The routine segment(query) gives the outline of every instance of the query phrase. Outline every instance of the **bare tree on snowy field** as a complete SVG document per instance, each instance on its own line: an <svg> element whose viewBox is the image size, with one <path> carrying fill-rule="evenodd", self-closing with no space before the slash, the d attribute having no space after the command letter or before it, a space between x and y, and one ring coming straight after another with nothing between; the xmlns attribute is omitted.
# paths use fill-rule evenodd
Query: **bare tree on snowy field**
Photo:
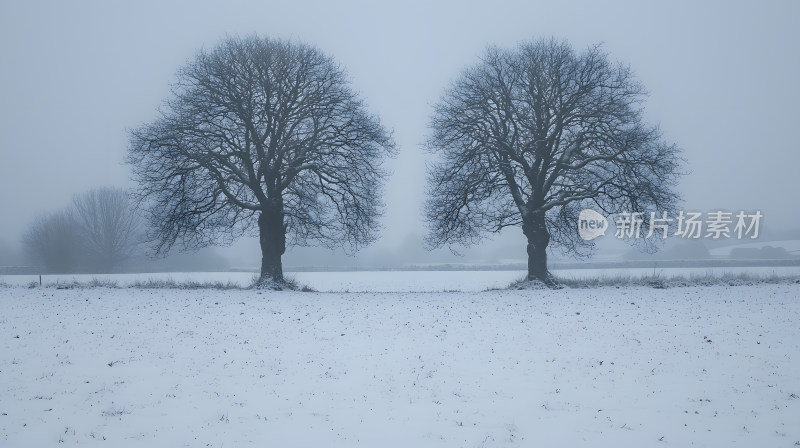
<svg viewBox="0 0 800 448"><path fill-rule="evenodd" d="M317 49L302 43L256 37L230 38L211 51L204 51L179 71L171 99L166 104L160 118L131 132L128 159L140 184L139 198L149 204L149 219L159 254L167 251L177 243L187 249L228 242L244 234L258 233L262 252L261 283L283 282L281 257L288 244L338 246L354 251L373 240L382 205L379 199L385 174L381 167L384 157L394 153L394 142L375 116L369 114L338 65Z"/></svg>
<svg viewBox="0 0 800 448"><path fill-rule="evenodd" d="M121 263L131 256L139 241L141 227L141 223L125 190L113 188L98 188L73 198L73 216L80 232L80 242L87 260L95 272L113 272Z"/></svg>
<svg viewBox="0 0 800 448"><path fill-rule="evenodd" d="M428 199L424 207L430 231L428 244L433 247L456 244L469 245L479 240L487 232L497 232L508 226L520 226L527 239L528 279L554 284L547 268L547 246L553 243L565 251L580 255L588 253L593 245L578 238L577 215L583 207L597 208L608 214L623 212L643 212L643 230L650 228L649 212L673 212L679 197L673 189L680 174L682 160L677 146L664 141L658 128L644 123L642 106L646 93L627 66L612 62L597 45L577 54L568 43L550 39L523 44L512 50L489 48L479 64L463 72L436 106L427 147L441 159L429 169Z"/></svg>
<svg viewBox="0 0 800 448"><path fill-rule="evenodd" d="M23 244L28 254L34 258L37 263L41 263L46 271L52 273L74 273L80 268L81 258L79 239L80 233L70 210L64 210L39 217L33 222L23 236Z"/></svg>

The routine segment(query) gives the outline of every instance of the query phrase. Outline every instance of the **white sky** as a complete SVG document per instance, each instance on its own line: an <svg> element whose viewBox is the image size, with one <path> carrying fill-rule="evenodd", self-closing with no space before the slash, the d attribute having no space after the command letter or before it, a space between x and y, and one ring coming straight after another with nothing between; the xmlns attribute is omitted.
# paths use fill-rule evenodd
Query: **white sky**
<svg viewBox="0 0 800 448"><path fill-rule="evenodd" d="M424 229L419 216L424 190L424 156L419 145L425 138L431 106L459 71L475 62L488 44L509 45L546 35L569 39L577 49L601 41L613 58L627 62L651 93L647 105L648 119L661 125L666 137L683 147L693 173L681 183L687 209L762 209L768 226L796 229L800 214L795 196L800 155L796 133L800 110L800 2L567 2L306 2L54 2L3 1L0 10L0 244L17 245L22 231L36 214L65 206L73 195L99 185L129 186L129 169L122 162L126 150L127 130L154 118L157 106L166 98L176 70L201 48L214 46L224 35L256 33L299 40L319 46L343 65L370 106L394 132L400 150L387 191L383 238L373 250L406 250L417 243ZM508 258L523 258L522 247Z"/></svg>

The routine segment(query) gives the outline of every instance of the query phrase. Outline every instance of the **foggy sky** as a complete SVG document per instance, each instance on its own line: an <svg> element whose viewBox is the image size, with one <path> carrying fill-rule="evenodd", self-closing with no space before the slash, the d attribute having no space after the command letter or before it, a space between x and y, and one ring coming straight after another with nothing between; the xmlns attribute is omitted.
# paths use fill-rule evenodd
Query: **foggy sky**
<svg viewBox="0 0 800 448"><path fill-rule="evenodd" d="M128 130L155 118L158 106L167 98L176 70L203 48L210 48L227 35L257 34L293 39L316 45L344 66L369 106L393 132L401 153L390 165L393 172L385 197L387 208L381 240L364 253L417 249L424 230L420 208L423 199L426 155L421 150L433 104L461 70L475 63L488 45L512 46L520 41L552 36L569 40L578 51L600 41L612 58L628 63L649 92L647 121L660 124L666 138L682 147L692 173L681 181L686 209L763 210L765 226L797 228L800 216L795 197L800 159L796 134L800 96L800 2L664 2L645 5L641 2L450 2L433 5L422 2L178 2L35 2L5 1L0 8L0 248L18 246L22 231L37 214L66 206L73 195L97 186L131 186L129 168L123 164ZM255 244L245 243L244 262L259 250ZM523 247L507 258L524 258ZM522 241L520 234L507 238Z"/></svg>

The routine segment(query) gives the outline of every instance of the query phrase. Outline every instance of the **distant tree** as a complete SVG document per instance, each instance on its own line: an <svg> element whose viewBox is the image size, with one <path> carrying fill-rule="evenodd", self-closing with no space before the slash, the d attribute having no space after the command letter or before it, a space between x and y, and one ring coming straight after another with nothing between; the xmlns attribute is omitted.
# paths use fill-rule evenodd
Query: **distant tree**
<svg viewBox="0 0 800 448"><path fill-rule="evenodd" d="M23 243L28 253L50 273L99 272L112 272L124 261L130 257L141 240L141 221L124 190L112 188L98 188L74 197L72 204L62 210L41 216L34 221L23 236Z"/></svg>
<svg viewBox="0 0 800 448"><path fill-rule="evenodd" d="M757 248L734 248L730 251L729 258L742 260L747 259L753 259L770 260L791 258L791 254L783 247L778 247L767 245Z"/></svg>
<svg viewBox="0 0 800 448"><path fill-rule="evenodd" d="M680 173L681 160L677 146L664 141L658 128L644 123L642 106L646 93L627 66L611 62L598 45L578 54L567 43L550 39L523 44L512 50L489 48L479 64L461 73L435 108L427 148L441 157L429 170L428 198L425 211L430 230L428 244L433 247L456 244L469 245L480 240L486 232L497 232L508 226L520 226L527 239L528 279L554 284L547 268L547 248L552 242L568 253L587 254L593 245L578 238L577 215L583 207L597 208L608 214L623 212L643 212L645 232L650 226L649 212L673 211L679 198L673 188Z"/></svg>
<svg viewBox="0 0 800 448"><path fill-rule="evenodd" d="M80 234L80 244L90 269L94 272L113 272L125 261L131 257L140 241L142 225L141 221L124 189L104 187L91 190L74 198L71 215L74 219Z"/></svg>
<svg viewBox="0 0 800 448"><path fill-rule="evenodd" d="M7 241L0 239L0 266L9 266L19 264L20 260L16 249L11 246Z"/></svg>
<svg viewBox="0 0 800 448"><path fill-rule="evenodd" d="M369 114L349 83L343 70L330 58L314 47L294 42L255 37L227 39L211 51L201 51L193 61L180 70L172 94L158 120L131 131L128 159L139 182L139 199L149 204L148 213L157 254L166 252L177 243L188 249L227 242L254 231L259 235L262 254L261 282L283 281L281 258L288 244L340 246L354 250L372 241L382 205L379 199L385 172L381 169L382 159L394 151L393 141L375 116Z"/></svg>
<svg viewBox="0 0 800 448"><path fill-rule="evenodd" d="M70 209L39 216L29 227L23 236L23 244L27 253L49 273L70 273L77 272L81 266L81 250L79 241L80 233Z"/></svg>

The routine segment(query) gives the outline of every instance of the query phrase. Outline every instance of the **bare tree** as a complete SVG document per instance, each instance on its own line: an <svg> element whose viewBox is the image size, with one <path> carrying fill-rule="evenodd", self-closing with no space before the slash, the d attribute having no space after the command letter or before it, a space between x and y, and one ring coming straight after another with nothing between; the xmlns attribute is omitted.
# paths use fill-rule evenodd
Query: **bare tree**
<svg viewBox="0 0 800 448"><path fill-rule="evenodd" d="M79 240L80 234L70 210L63 210L38 217L30 226L23 236L23 245L26 251L37 263L41 263L46 271L52 273L71 273L76 272L80 269L81 259Z"/></svg>
<svg viewBox="0 0 800 448"><path fill-rule="evenodd" d="M528 279L554 284L547 268L547 247L552 243L569 253L586 255L594 245L578 238L577 215L583 207L598 208L608 214L623 212L643 212L643 230L650 228L649 212L672 212L679 199L673 188L679 176L682 161L677 146L664 141L658 127L644 124L642 106L646 93L627 66L612 62L597 45L578 55L568 43L550 39L523 44L512 50L489 48L479 64L463 72L436 106L427 147L441 159L429 169L428 199L425 208L430 230L428 244L433 247L456 244L467 245L477 242L487 232L498 232L507 226L520 226L527 239Z"/></svg>
<svg viewBox="0 0 800 448"><path fill-rule="evenodd" d="M125 190L110 188L99 188L74 197L71 207L39 217L30 226L23 236L23 242L28 253L49 272L58 273L89 272L112 272L123 261L132 255L135 247L140 241L140 220L128 198Z"/></svg>
<svg viewBox="0 0 800 448"><path fill-rule="evenodd" d="M140 239L141 222L132 205L125 190L105 187L91 190L73 199L73 216L80 232L80 244L93 272L113 272L122 262L131 257Z"/></svg>
<svg viewBox="0 0 800 448"><path fill-rule="evenodd" d="M395 144L375 116L369 114L337 64L317 49L300 43L256 37L228 38L212 51L201 51L193 61L180 70L172 94L158 120L131 131L128 159L140 184L139 198L149 203L149 219L159 254L167 251L177 242L187 249L228 242L247 233L258 232L262 253L261 280L283 281L281 258L288 244L338 246L353 250L372 241L382 207L379 197L385 172L380 167L385 156L393 154Z"/></svg>

